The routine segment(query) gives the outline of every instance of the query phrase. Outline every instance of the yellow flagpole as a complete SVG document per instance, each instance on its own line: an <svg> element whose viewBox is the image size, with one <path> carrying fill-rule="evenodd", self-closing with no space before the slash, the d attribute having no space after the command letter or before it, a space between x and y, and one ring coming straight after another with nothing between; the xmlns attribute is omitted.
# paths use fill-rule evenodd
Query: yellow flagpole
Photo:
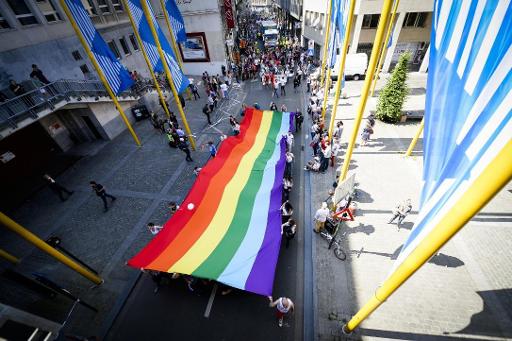
<svg viewBox="0 0 512 341"><path fill-rule="evenodd" d="M386 35L381 52L381 53L373 82L371 89L371 97L373 97L375 88L377 83L383 62L385 58L385 55L387 51L387 48L388 42L394 26L394 20L399 3L400 0L395 0L391 16Z"/></svg>
<svg viewBox="0 0 512 341"><path fill-rule="evenodd" d="M327 102L328 95L330 87L331 79L331 68L329 68L327 74L326 80L325 81L324 94L323 98L321 116L322 120L324 120L326 112Z"/></svg>
<svg viewBox="0 0 512 341"><path fill-rule="evenodd" d="M20 259L14 256L6 251L2 249L0 249L0 257L1 257L14 264L18 264L20 261Z"/></svg>
<svg viewBox="0 0 512 341"><path fill-rule="evenodd" d="M380 20L376 33L368 68L368 72L365 78L360 101L357 110L354 125L342 168L339 184L346 178L349 166L355 143L365 109L370 87L370 84L374 74L383 38L386 25L386 20ZM381 12L381 18L387 18L390 12L393 0L384 0Z"/></svg>
<svg viewBox="0 0 512 341"><path fill-rule="evenodd" d="M17 223L0 211L0 223L32 244L80 274L89 280L96 284L100 284L104 282L100 277L76 262L55 249L34 234Z"/></svg>
<svg viewBox="0 0 512 341"><path fill-rule="evenodd" d="M477 213L512 179L512 164L509 159L512 154L512 141L509 141L505 146L485 169L470 186L462 196L442 218L436 226L380 287L376 290L375 294L343 328L345 333L350 333L365 319L374 311L425 263L447 242Z"/></svg>
<svg viewBox="0 0 512 341"><path fill-rule="evenodd" d="M326 27L323 51L321 70L321 78L320 87L323 87L324 83L325 71L326 62L327 58L328 38L329 38L331 22L332 0L328 0L328 11L326 21Z"/></svg>
<svg viewBox="0 0 512 341"><path fill-rule="evenodd" d="M167 106L166 102L158 82L155 75L150 61L145 50L142 40L134 22L132 14L129 8L127 0L123 0L123 4L126 9L133 31L139 45L144 58L157 91L159 97L167 117L170 117L170 113Z"/></svg>
<svg viewBox="0 0 512 341"><path fill-rule="evenodd" d="M406 156L410 156L418 140L420 135L424 128L424 118L423 118L419 127L405 155Z"/></svg>
<svg viewBox="0 0 512 341"><path fill-rule="evenodd" d="M140 2L149 25L154 39L165 71L167 78L169 84L173 93L174 98L179 111L186 131L189 137L192 149L195 150L196 148L195 141L190 130L187 120L177 93L169 67L167 64L156 30L151 19L151 16L146 0L141 0Z"/></svg>
<svg viewBox="0 0 512 341"><path fill-rule="evenodd" d="M60 0L60 3L74 30L82 45L88 56L95 68L104 86L121 116L130 133L138 146L141 146L141 142L133 129L124 112L116 97L106 79L99 65L93 55L89 47L81 33L71 13L64 0Z"/></svg>
<svg viewBox="0 0 512 341"><path fill-rule="evenodd" d="M338 72L338 78L335 91L335 98L331 115L329 129L329 141L333 140L332 139L332 135L334 127L335 117L336 119L337 108L340 96L341 90L342 90L341 85L343 80L344 70L347 52L348 52L349 40L351 32L355 8L355 4L356 0L351 0L349 8L347 24L342 49L340 53L342 53Z"/></svg>

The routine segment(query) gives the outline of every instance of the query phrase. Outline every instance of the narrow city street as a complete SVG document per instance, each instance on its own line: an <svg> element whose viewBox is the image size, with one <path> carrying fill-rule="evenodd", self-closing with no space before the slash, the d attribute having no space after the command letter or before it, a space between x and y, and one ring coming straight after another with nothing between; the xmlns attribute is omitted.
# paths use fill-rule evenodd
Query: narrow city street
<svg viewBox="0 0 512 341"><path fill-rule="evenodd" d="M303 320L303 287L304 275L303 271L304 215L302 209L304 205L303 167L301 160L304 131L296 133L294 150L295 160L293 168L294 186L289 200L295 209L294 217L298 224L298 233L287 250L283 241L278 262L273 293L273 297L286 296L292 298L295 304L295 313L288 315L282 328L278 327L274 309L268 308L268 301L266 297L236 290L226 295L220 294L224 289L220 286L214 285L202 286L193 292L189 291L185 282L179 278L165 282L155 295L155 285L148 273L142 275L107 336L107 340L134 340L139 339L158 340L183 339L234 340L238 339L257 340L302 340ZM264 109L268 109L270 100L274 100L279 107L284 103L291 111L304 106L304 86L299 93L294 93L292 86L289 82L286 89L287 94L277 99L271 98L271 90L262 87L260 81L246 80L242 86L242 91L247 95L244 102L250 105L257 103Z"/></svg>

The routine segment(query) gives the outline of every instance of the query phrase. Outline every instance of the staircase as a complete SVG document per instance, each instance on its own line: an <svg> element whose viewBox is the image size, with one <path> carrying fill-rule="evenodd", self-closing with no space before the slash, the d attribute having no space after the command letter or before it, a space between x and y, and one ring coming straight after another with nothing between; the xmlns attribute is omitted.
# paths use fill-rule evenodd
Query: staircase
<svg viewBox="0 0 512 341"><path fill-rule="evenodd" d="M37 89L32 90L20 96L8 100L0 104L0 138L4 137L42 117L62 108L68 104L98 102L111 100L106 90L100 81L90 80L67 80L63 79L51 83ZM148 89L151 89L151 85L146 82L141 82L129 89L123 92L117 96L120 101L131 101L136 100L142 96Z"/></svg>

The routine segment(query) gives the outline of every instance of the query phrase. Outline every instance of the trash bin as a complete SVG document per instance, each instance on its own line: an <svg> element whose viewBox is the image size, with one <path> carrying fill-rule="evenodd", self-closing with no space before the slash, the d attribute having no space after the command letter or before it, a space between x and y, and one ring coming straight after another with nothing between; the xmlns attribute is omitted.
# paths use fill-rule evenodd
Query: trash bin
<svg viewBox="0 0 512 341"><path fill-rule="evenodd" d="M138 105L131 108L132 115L133 115L136 121L139 121L145 118L149 117L149 112L148 108L144 105Z"/></svg>

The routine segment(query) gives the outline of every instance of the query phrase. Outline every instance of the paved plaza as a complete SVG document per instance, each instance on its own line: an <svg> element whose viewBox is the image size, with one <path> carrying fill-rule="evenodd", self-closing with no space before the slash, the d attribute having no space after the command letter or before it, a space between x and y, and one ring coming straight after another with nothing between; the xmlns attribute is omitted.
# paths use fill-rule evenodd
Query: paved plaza
<svg viewBox="0 0 512 341"><path fill-rule="evenodd" d="M511 202L512 184L508 184L461 232L450 241L424 266L349 337L342 334L341 325L369 300L390 272L396 258L413 225L418 212L418 203L421 186L422 162L422 139L419 140L412 157L406 159L403 155L419 125L419 120L393 125L377 121L372 141L366 146L358 146L354 151L349 175L355 172L358 192L356 220L346 224L344 244L349 256L344 262L335 258L332 250L327 250L327 242L313 234L313 244L315 295L315 339L322 340L360 339L367 340L391 339L408 340L500 340L512 338L512 268L509 263L512 258ZM359 102L361 82L347 82L347 99L340 101L337 119L343 119L345 127L342 140L347 143L352 128L355 108ZM309 179L311 188L324 190L312 190L312 215L326 197L334 178L333 170L330 176L312 173ZM413 93L404 106L404 111L421 109L426 81L426 75L411 73L409 83ZM413 211L399 228L394 224L386 224L396 203L408 198L412 199ZM376 98L370 98L367 107L367 113L375 108Z"/></svg>

